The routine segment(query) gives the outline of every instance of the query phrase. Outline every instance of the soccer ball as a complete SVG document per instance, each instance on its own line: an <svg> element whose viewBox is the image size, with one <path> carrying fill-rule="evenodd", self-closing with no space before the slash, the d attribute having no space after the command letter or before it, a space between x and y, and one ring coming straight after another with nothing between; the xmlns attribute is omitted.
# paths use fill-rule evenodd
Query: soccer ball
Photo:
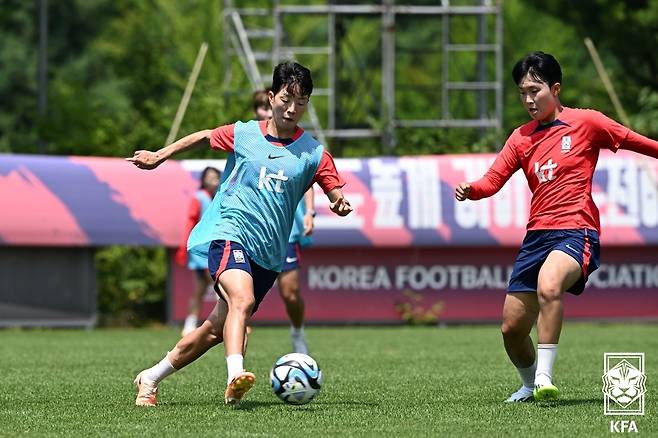
<svg viewBox="0 0 658 438"><path fill-rule="evenodd" d="M290 353L279 358L273 366L270 373L271 385L274 392L282 401L289 404L300 405L308 403L319 393L323 380L322 372L314 359L307 355L299 353Z"/></svg>

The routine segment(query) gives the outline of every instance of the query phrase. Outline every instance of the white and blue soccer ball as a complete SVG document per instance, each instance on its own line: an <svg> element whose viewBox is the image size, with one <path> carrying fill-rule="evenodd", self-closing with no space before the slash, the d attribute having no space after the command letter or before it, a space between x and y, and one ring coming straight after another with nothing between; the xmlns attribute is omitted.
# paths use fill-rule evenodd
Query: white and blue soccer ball
<svg viewBox="0 0 658 438"><path fill-rule="evenodd" d="M279 399L288 404L300 405L308 403L319 393L323 382L323 375L316 361L311 357L305 354L297 353L291 353L285 355L278 359L271 369L270 376L272 389Z"/></svg>

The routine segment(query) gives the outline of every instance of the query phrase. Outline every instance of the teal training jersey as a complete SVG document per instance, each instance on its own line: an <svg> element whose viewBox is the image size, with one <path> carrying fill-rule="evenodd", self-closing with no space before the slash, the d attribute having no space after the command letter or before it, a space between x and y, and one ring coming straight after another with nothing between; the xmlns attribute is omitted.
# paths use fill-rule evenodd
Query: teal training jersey
<svg viewBox="0 0 658 438"><path fill-rule="evenodd" d="M297 140L285 147L274 146L263 136L257 121L251 121L246 123L236 122L234 130L234 151L228 158L219 189L210 207L192 231L188 240L188 250L207 257L209 243L214 240L231 240L242 244L250 258L261 267L280 272L294 219L295 211L306 190L310 187L323 155L324 147L305 131Z"/></svg>
<svg viewBox="0 0 658 438"><path fill-rule="evenodd" d="M294 243L299 242L303 235L304 229L304 218L306 209L303 197L297 206L295 211L294 220L290 235L288 241L290 243Z"/></svg>
<svg viewBox="0 0 658 438"><path fill-rule="evenodd" d="M212 198L206 190L202 189L195 192L194 196L199 204L199 217L202 217L205 212L211 206ZM208 267L207 258L192 252L188 252L188 263L187 265L189 269L194 270L207 269Z"/></svg>

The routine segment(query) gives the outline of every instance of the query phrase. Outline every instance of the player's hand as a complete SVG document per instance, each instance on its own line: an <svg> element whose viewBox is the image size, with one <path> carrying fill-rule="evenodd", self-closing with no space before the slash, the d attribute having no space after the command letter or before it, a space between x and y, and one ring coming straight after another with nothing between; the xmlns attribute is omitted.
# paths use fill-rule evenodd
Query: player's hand
<svg viewBox="0 0 658 438"><path fill-rule="evenodd" d="M462 201L467 200L471 190L471 185L466 182L462 182L457 185L457 186L455 190L455 196L458 201Z"/></svg>
<svg viewBox="0 0 658 438"><path fill-rule="evenodd" d="M340 216L346 216L353 211L352 207L346 199L341 197L334 202L330 202L330 210L336 214Z"/></svg>
<svg viewBox="0 0 658 438"><path fill-rule="evenodd" d="M144 150L137 150L132 158L126 158L126 160L133 163L137 167L141 169L149 170L154 169L160 165L166 159L161 158L158 153Z"/></svg>
<svg viewBox="0 0 658 438"><path fill-rule="evenodd" d="M304 215L304 229L303 234L304 236L308 236L312 234L313 233L314 225L314 219L313 214L309 213L308 213Z"/></svg>

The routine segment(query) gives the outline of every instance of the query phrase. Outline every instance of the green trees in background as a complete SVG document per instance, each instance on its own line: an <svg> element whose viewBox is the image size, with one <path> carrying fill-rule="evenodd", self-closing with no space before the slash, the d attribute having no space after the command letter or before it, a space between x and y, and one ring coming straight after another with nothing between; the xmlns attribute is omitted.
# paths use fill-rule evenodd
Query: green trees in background
<svg viewBox="0 0 658 438"><path fill-rule="evenodd" d="M249 94L235 94L249 87L239 64L231 65L230 89L224 89L224 53L220 2L213 0L61 0L49 2L49 110L45 119L38 119L36 108L36 68L38 33L38 2L6 0L0 4L0 152L34 153L39 136L47 142L47 153L116 156L129 155L136 147L158 147L164 142L200 43L208 40L210 48L180 132L184 133L250 116ZM658 82L658 1L618 2L612 0L558 1L547 3L536 0L507 0L504 4L505 30L504 49L505 89L504 126L502 135L481 138L479 131L450 129L402 132L394 154L435 153L497 150L503 136L528 118L519 104L509 71L516 60L533 49L554 53L563 65L565 78L563 99L567 105L598 108L616 117L581 40L589 35L598 46L626 108L639 130L651 135L658 133L656 118ZM354 17L343 19L340 31L338 86L351 92L340 95L338 121L358 127L378 127L380 92L379 20ZM432 39L439 20L423 19L415 24L401 18L398 24L397 104L400 115L410 118L437 113L440 77L430 74L441 69L439 42ZM361 140L337 140L331 146L337 156L367 156L383 152L377 139L369 142ZM291 26L291 38L322 41L325 33L321 23L308 19ZM317 86L326 85L326 70L322 60L301 60L314 66ZM453 29L455 40L473 38L458 32L473 32L466 23ZM472 71L471 60L450 75L467 75ZM191 153L194 157L208 156L208 150ZM319 95L315 100L320 111L325 105ZM250 1L254 5L269 6L269 2ZM359 82L361 77L369 78L367 85Z"/></svg>
<svg viewBox="0 0 658 438"><path fill-rule="evenodd" d="M49 100L47 117L39 118L37 108L38 1L5 0L0 3L0 152L37 153L38 138L45 140L48 154L128 156L137 148L158 148L164 143L201 42L208 41L209 50L179 134L251 117L249 85L237 60L228 67L232 77L227 81L220 4L218 0L58 0L49 2ZM596 108L618 119L582 42L589 35L597 45L636 131L658 137L658 1L581 0L577 1L505 0L504 5L504 44L505 96L503 132L484 135L477 131L460 129L399 130L397 148L387 152L395 155L496 151L505 135L529 118L521 106L509 72L516 61L530 51L541 50L554 54L564 67L562 100L565 105ZM339 121L352 127L381 128L380 20L357 16L340 19L338 57ZM160 312L165 287L166 263L165 249L123 248L113 247L98 251L100 310L128 322L140 319L135 316ZM399 114L410 119L439 114L440 84L441 58L440 42L434 36L441 20L401 18L397 25L396 101ZM353 157L379 155L383 150L379 139L359 140L341 139L329 145L336 156ZM326 39L326 24L312 18L290 25L290 38L309 43ZM327 86L326 59L299 59L313 67L316 87ZM465 21L451 29L454 40L472 39L473 25ZM473 59L466 59L449 73L472 81ZM187 158L216 157L211 150L189 151ZM470 108L466 98L463 107L450 108L455 118ZM313 98L321 115L327 103L319 96ZM249 6L269 7L269 1L250 0ZM399 4L437 4L428 0L410 0Z"/></svg>
<svg viewBox="0 0 658 438"><path fill-rule="evenodd" d="M634 128L654 137L658 136L658 50L658 1L652 0L617 1L613 0L581 0L574 2L566 0L547 2L536 0L525 0L530 4L557 18L581 38L589 37L593 40L610 68L611 76L621 100L629 113Z"/></svg>

